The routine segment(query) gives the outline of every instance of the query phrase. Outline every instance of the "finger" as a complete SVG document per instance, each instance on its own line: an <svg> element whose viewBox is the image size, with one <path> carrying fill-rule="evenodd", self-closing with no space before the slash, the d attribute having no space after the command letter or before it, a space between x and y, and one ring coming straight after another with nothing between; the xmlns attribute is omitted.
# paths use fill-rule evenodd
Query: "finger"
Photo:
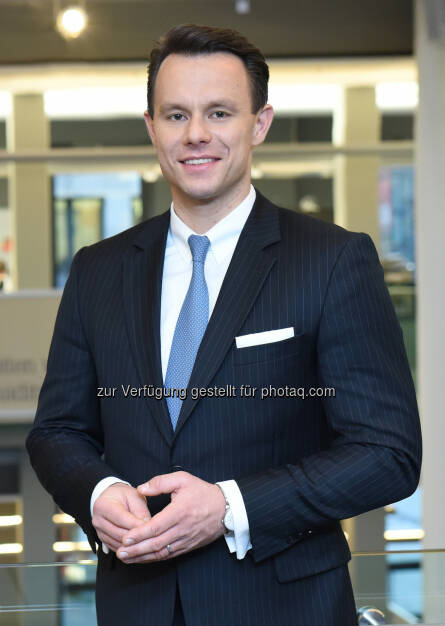
<svg viewBox="0 0 445 626"><path fill-rule="evenodd" d="M160 553L168 543L171 547L174 543L181 545L185 542L186 537L178 535L179 530L176 525L158 537L147 539L133 545L124 545L120 547L118 556L124 560L146 555Z"/></svg>
<svg viewBox="0 0 445 626"><path fill-rule="evenodd" d="M118 552L117 555L125 564L144 563L168 560L176 557L189 551L190 548L187 548L185 542L181 540L176 541L170 541L169 543L165 544L156 551L134 556L133 557L129 556L125 557L121 548ZM171 546L169 552L167 545Z"/></svg>
<svg viewBox="0 0 445 626"><path fill-rule="evenodd" d="M93 525L95 526L97 533L106 533L110 537L116 542L122 543L123 538L128 531L125 529L117 526L106 519L102 517L98 520L93 520Z"/></svg>
<svg viewBox="0 0 445 626"><path fill-rule="evenodd" d="M101 515L116 526L129 530L140 523L140 519L126 509L122 503L112 498L108 499L107 496L100 502L97 513Z"/></svg>
<svg viewBox="0 0 445 626"><path fill-rule="evenodd" d="M123 536L123 545L132 545L141 541L162 535L164 533L177 524L181 518L180 509L172 503L170 503L161 511L152 517L150 521L133 528Z"/></svg>
<svg viewBox="0 0 445 626"><path fill-rule="evenodd" d="M148 521L151 517L147 504L146 498L135 491L132 491L127 497L127 501L129 512L133 514L136 517L144 521Z"/></svg>
<svg viewBox="0 0 445 626"><path fill-rule="evenodd" d="M152 478L147 482L142 484L137 487L138 492L147 496L151 496L170 493L182 486L186 472L172 472L172 473L156 476Z"/></svg>
<svg viewBox="0 0 445 626"><path fill-rule="evenodd" d="M118 541L114 540L112 536L111 536L106 533L98 533L98 536L101 542L107 546L107 547L115 552L118 550L121 545Z"/></svg>
<svg viewBox="0 0 445 626"><path fill-rule="evenodd" d="M195 548L193 547L189 547L185 544L179 545L176 541L174 544L170 544L170 553L168 550L167 546L166 546L158 552L140 556L132 559L128 559L122 560L126 564L139 564L146 563L163 561L172 559L189 552Z"/></svg>
<svg viewBox="0 0 445 626"><path fill-rule="evenodd" d="M141 556L133 559L124 559L123 562L129 565L134 564L138 564L156 562L162 561L169 560L176 557L184 552L177 552L176 550L169 553L166 547L159 552Z"/></svg>
<svg viewBox="0 0 445 626"><path fill-rule="evenodd" d="M119 548L121 544L111 535L106 532L102 531L97 533L99 538L101 542L110 548L115 551Z"/></svg>

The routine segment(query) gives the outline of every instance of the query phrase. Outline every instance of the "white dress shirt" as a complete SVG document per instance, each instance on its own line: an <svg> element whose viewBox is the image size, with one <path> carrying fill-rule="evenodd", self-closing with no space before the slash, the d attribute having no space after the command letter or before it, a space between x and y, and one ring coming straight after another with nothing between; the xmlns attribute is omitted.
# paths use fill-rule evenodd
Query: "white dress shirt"
<svg viewBox="0 0 445 626"><path fill-rule="evenodd" d="M173 337L178 317L190 283L193 269L192 256L187 237L195 233L175 214L173 202L170 209L170 225L166 244L162 282L160 327L162 375L164 382ZM211 240L205 261L204 272L209 294L209 317L211 315L240 234L254 203L256 195L251 185L248 195L240 204L204 234ZM224 535L230 552L236 552L238 559L242 559L251 547L248 520L242 495L235 480L228 480L217 483L222 489L229 503L233 515L234 531ZM94 502L105 489L116 482L125 482L115 477L107 477L97 484L91 496L91 515L93 510ZM109 549L103 544L104 553Z"/></svg>

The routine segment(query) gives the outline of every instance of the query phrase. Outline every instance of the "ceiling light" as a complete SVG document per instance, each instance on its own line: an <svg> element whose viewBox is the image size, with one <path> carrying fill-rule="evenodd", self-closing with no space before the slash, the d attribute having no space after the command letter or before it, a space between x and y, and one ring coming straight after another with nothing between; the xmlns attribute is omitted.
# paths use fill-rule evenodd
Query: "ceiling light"
<svg viewBox="0 0 445 626"><path fill-rule="evenodd" d="M60 541L53 544L53 550L56 552L61 552L84 551L92 551L88 541L79 541L75 542L71 541Z"/></svg>
<svg viewBox="0 0 445 626"><path fill-rule="evenodd" d="M85 29L87 22L87 17L86 12L81 8L74 5L63 10L58 14L57 21L57 28L64 38L77 38Z"/></svg>
<svg viewBox="0 0 445 626"><path fill-rule="evenodd" d="M155 165L155 166L148 170L145 170L142 175L144 182L149 183L153 183L157 181L162 175L161 169L160 169L159 165Z"/></svg>
<svg viewBox="0 0 445 626"><path fill-rule="evenodd" d="M235 9L236 13L241 14L248 14L250 11L250 0L236 0L235 3Z"/></svg>
<svg viewBox="0 0 445 626"><path fill-rule="evenodd" d="M306 213L320 213L321 209L320 205L317 199L314 195L307 194L299 200L299 208L301 212Z"/></svg>
<svg viewBox="0 0 445 626"><path fill-rule="evenodd" d="M251 168L251 177L254 179L259 179L263 177L264 175L263 171L259 167L252 165Z"/></svg>
<svg viewBox="0 0 445 626"><path fill-rule="evenodd" d="M75 519L71 516L67 514L63 513L59 513L53 515L52 519L55 524L73 524L75 523Z"/></svg>
<svg viewBox="0 0 445 626"><path fill-rule="evenodd" d="M412 541L421 540L425 537L425 533L423 529L399 529L395 530L386 530L384 533L384 539L387 541Z"/></svg>
<svg viewBox="0 0 445 626"><path fill-rule="evenodd" d="M0 527L15 526L22 524L23 519L21 515L3 515L5 516L0 516Z"/></svg>
<svg viewBox="0 0 445 626"><path fill-rule="evenodd" d="M18 543L2 543L4 544L0 544L0 554L18 554L22 552L23 548L22 544Z"/></svg>
<svg viewBox="0 0 445 626"><path fill-rule="evenodd" d="M71 583L83 584L87 582L87 570L83 567L79 567L77 563L73 564L67 565L64 568L64 578Z"/></svg>

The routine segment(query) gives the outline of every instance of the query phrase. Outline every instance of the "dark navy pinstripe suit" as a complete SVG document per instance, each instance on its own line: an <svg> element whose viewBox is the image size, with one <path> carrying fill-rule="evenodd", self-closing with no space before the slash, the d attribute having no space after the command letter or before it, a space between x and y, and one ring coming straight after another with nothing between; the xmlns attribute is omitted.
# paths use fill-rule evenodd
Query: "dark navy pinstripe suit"
<svg viewBox="0 0 445 626"><path fill-rule="evenodd" d="M415 395L399 327L383 278L383 273L370 238L274 206L257 192L257 200L242 232L201 345L189 385L199 387L251 384L256 387L336 387L335 398L192 398L184 400L176 431L172 431L165 400L131 397L97 398L96 388L151 384L162 388L159 327L161 282L169 212L77 253L61 303L34 426L26 443L39 479L63 510L73 515L86 532L93 547L97 537L90 521L90 495L97 482L108 475L120 476L135 486L154 475L183 469L209 482L235 478L246 504L253 547L242 561L229 553L223 537L212 544L169 561L145 565L124 565L112 554L99 553L96 599L100 625L171 626L177 580L188 626L270 626L350 626L356 621L346 563L351 557L339 521L411 495L418 482L421 459L421 437ZM235 336L293 326L296 336L280 342L236 349ZM168 495L149 499L152 514L168 503Z"/></svg>

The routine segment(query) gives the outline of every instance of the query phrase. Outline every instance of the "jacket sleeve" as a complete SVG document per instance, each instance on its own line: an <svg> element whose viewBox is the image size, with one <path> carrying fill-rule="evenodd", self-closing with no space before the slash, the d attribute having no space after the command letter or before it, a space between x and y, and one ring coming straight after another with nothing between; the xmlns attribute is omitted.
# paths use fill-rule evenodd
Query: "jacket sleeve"
<svg viewBox="0 0 445 626"><path fill-rule="evenodd" d="M383 273L374 245L367 234L353 234L341 250L332 271L326 292L318 330L317 349L319 386L336 388L335 397L323 398L324 412L333 436L330 448L302 458L299 462L237 479L247 510L254 561L260 561L289 547L289 537L297 537L329 525L338 520L349 518L407 497L416 489L419 480L421 461L421 432L414 387L405 352L402 333L384 280Z"/></svg>
<svg viewBox="0 0 445 626"><path fill-rule="evenodd" d="M91 522L90 507L90 498L95 485L103 478L117 473L100 458L103 452L103 440L94 361L83 329L78 300L78 285L82 254L82 249L75 256L59 307L49 354L46 375L40 392L35 422L27 438L26 445L32 465L40 481L63 511L73 516L86 533L93 550L98 539Z"/></svg>

